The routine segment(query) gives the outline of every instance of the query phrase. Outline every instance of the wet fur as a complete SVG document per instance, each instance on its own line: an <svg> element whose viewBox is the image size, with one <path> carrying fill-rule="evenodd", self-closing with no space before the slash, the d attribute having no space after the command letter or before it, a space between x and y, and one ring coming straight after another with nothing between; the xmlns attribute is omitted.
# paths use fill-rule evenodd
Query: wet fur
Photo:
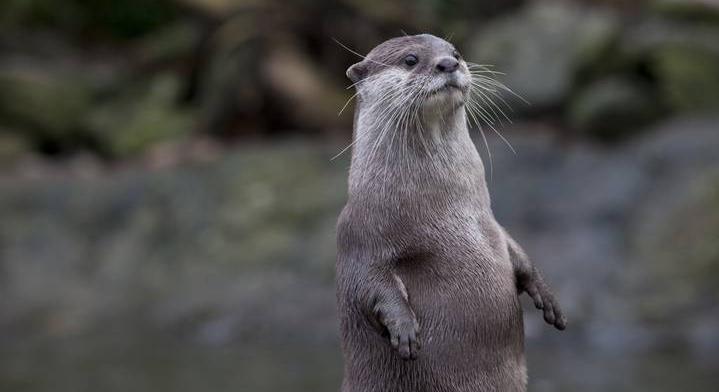
<svg viewBox="0 0 719 392"><path fill-rule="evenodd" d="M431 34L396 38L379 45L362 61L347 71L358 90L348 201L338 221L337 293L345 367L342 392L501 391L525 391L527 382L523 345L523 321L518 295L526 290L544 313L546 321L563 330L566 321L546 284L521 248L496 221L491 210L483 163L470 137L465 106L468 91L460 89L431 94L444 79L434 74L434 59L452 54L454 47ZM415 53L423 62L410 69L401 64L407 53ZM410 114L391 116L393 102L413 108ZM463 60L457 77L461 85L470 74Z"/></svg>

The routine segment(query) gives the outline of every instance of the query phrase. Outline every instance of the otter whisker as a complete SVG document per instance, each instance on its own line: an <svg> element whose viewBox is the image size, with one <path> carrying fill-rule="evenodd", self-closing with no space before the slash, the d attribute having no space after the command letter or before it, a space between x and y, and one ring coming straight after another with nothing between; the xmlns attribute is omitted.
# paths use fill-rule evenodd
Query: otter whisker
<svg viewBox="0 0 719 392"><path fill-rule="evenodd" d="M359 92L355 92L346 102L342 107L338 113L338 117L340 116L352 100L353 99L359 94Z"/></svg>
<svg viewBox="0 0 719 392"><path fill-rule="evenodd" d="M407 99L404 98L403 111L397 120L397 127L400 131L403 142L401 148L401 158L403 163L408 160L406 158L408 149L408 138L410 119L412 118L412 114L418 98L417 90L421 90L423 84L423 80L419 79L410 84L403 90Z"/></svg>
<svg viewBox="0 0 719 392"><path fill-rule="evenodd" d="M486 89L479 86L480 89L487 93L485 94L478 91L476 95L481 95L486 98L487 101L493 106L497 108L505 119L511 122L511 119L508 118L504 112L504 110L493 100L495 99L499 100L509 111L514 112L514 110L499 93L495 90Z"/></svg>
<svg viewBox="0 0 719 392"><path fill-rule="evenodd" d="M494 114L495 120L499 120L499 115L497 114L497 110L510 124L512 121L506 114L492 99L482 92L475 88L473 92L477 94L484 103L489 103L488 107ZM503 141L510 149L516 156L516 151L508 140L494 127L494 123L490 122L490 127ZM475 86L474 82L472 86Z"/></svg>
<svg viewBox="0 0 719 392"><path fill-rule="evenodd" d="M498 71L486 69L468 68L470 74L475 75L485 76L490 75L499 75L503 76L507 74L506 73Z"/></svg>
<svg viewBox="0 0 719 392"><path fill-rule="evenodd" d="M479 131L484 143L487 152L490 165L490 182L493 178L493 161L491 151L487 140L482 128L481 123L477 119L474 112L475 112L474 102L470 100L468 102L467 111L473 119Z"/></svg>
<svg viewBox="0 0 719 392"><path fill-rule="evenodd" d="M429 157L431 153L430 149L425 140L424 135L425 131L422 120L420 117L421 115L420 111L420 107L418 104L415 109L415 120L419 130L418 134L419 134L420 143L421 143L428 157ZM424 102L424 101L430 93L423 88L421 95L420 102ZM433 166L436 167L435 161L431 160ZM425 86L429 78L426 78Z"/></svg>
<svg viewBox="0 0 719 392"><path fill-rule="evenodd" d="M500 116L497 112L498 109L506 119L506 116L499 107L495 111L495 107L490 105L485 109L480 103L487 103L487 100L491 102L491 98L482 92L478 85L472 82L472 87L473 87L470 91L470 100L478 104L478 108L480 108L482 113L486 114L489 119L498 120ZM493 123L492 121L489 122Z"/></svg>
<svg viewBox="0 0 719 392"><path fill-rule="evenodd" d="M332 40L342 47L343 48L351 53L356 55L362 58L367 61L368 61L385 66L390 66L390 65L382 63L372 59L370 59L363 55L351 49L342 43L338 40L332 36Z"/></svg>
<svg viewBox="0 0 719 392"><path fill-rule="evenodd" d="M511 144L499 131L495 126L495 123L489 118L485 117L482 113L484 113L488 116L490 114L485 111L487 110L480 107L478 102L472 101L471 106L472 104L474 108L478 113L487 123L487 124L492 131L497 134L516 156L516 151ZM495 113L495 121L499 120ZM500 112L504 115L504 114L500 108ZM491 111L492 110L490 106Z"/></svg>
<svg viewBox="0 0 719 392"><path fill-rule="evenodd" d="M365 136L366 135L355 135L355 140L354 140L344 148L337 154L330 159L330 162L334 160L350 149L351 147L355 145L355 143ZM357 93L355 93L345 105L345 108L351 99L359 94L359 90ZM372 77L369 77L363 80L364 81L371 78L375 78L377 77L373 75ZM392 91L389 91L391 92L384 95L391 95ZM398 94L402 91L396 91L397 95ZM344 111L344 106L343 109ZM341 110L340 113L342 112Z"/></svg>
<svg viewBox="0 0 719 392"><path fill-rule="evenodd" d="M424 99L426 92L426 86L429 78L425 76L417 80L417 82L411 94L414 98L411 102L407 109L407 114L403 130L403 139L407 141L403 143L402 154L403 165L405 162L410 170L411 168L411 163L409 159L409 152L413 149L409 148L409 142L414 140L409 136L410 129L410 125L421 123L419 120L419 115L420 107ZM421 137L421 131L419 132L419 137Z"/></svg>
<svg viewBox="0 0 719 392"><path fill-rule="evenodd" d="M397 110L395 115L388 125L393 131L393 139L399 131L403 137L406 133L405 119L409 110L410 100L411 95L407 95L402 101L402 106L401 110ZM389 165L385 164L383 169L383 181L385 184L389 177L387 174L387 170L390 170ZM385 162L389 162L389 155L391 152L391 144L386 153L385 158ZM402 144L402 147L406 147L406 142Z"/></svg>
<svg viewBox="0 0 719 392"><path fill-rule="evenodd" d="M390 155L392 151L392 148L394 140L397 135L398 131L402 129L401 122L402 124L402 118L408 110L407 108L403 108L402 113L398 117L397 121L399 125L391 127L393 128L392 135L390 139L389 145L386 151L385 158L385 162L388 162L390 159ZM384 191L384 186L386 182L388 177L386 173L388 165L385 165L383 172L383 193ZM410 89L409 88L403 89L405 90ZM412 96L407 94L406 96Z"/></svg>
<svg viewBox="0 0 719 392"><path fill-rule="evenodd" d="M472 72L482 72L486 73L495 74L505 75L505 73L491 69L489 69L494 67L494 65L488 64L481 64L469 62L467 62L467 66L471 73Z"/></svg>
<svg viewBox="0 0 719 392"><path fill-rule="evenodd" d="M517 94L504 84L497 80L483 75L479 75L472 73L472 93L488 106L487 107L493 114L495 119L499 119L499 114L511 123L512 121L498 104L489 96L490 94L501 101L508 109L513 110L511 106L504 99L497 89L505 91L517 97L527 103L525 99ZM494 127L494 123L490 122L490 128L498 135L515 155L516 151L508 140Z"/></svg>
<svg viewBox="0 0 719 392"><path fill-rule="evenodd" d="M330 161L333 161L339 157L348 150L354 145L356 141L354 141L352 142L344 148L341 151L331 158L330 157Z"/></svg>
<svg viewBox="0 0 719 392"><path fill-rule="evenodd" d="M379 134L374 141L374 143L370 151L370 156L374 156L374 155L381 144L382 139L383 141L384 136L390 127L393 120L397 113L401 108L389 105L377 115L378 120L383 120L387 117L389 117L384 125L381 129Z"/></svg>
<svg viewBox="0 0 719 392"><path fill-rule="evenodd" d="M518 99L522 101L526 104L531 105L528 101L520 95L518 94L501 82L495 79L486 76L480 75L472 74L472 79L479 79L499 89L508 93ZM508 104L507 106L511 108Z"/></svg>
<svg viewBox="0 0 719 392"><path fill-rule="evenodd" d="M352 89L350 88L361 86L359 85L364 84L377 80L382 75L373 75L366 77L355 82L346 87L346 89Z"/></svg>
<svg viewBox="0 0 719 392"><path fill-rule="evenodd" d="M397 122L402 113L406 103L410 96L404 94L407 87L385 93L382 97L383 98L390 94L392 97L385 108L381 110L377 118L384 121L384 125L375 141L373 146L370 151L370 160L375 156L387 133ZM380 102L384 102L384 98L377 101Z"/></svg>
<svg viewBox="0 0 719 392"><path fill-rule="evenodd" d="M501 83L493 79L482 76L473 75L471 79L471 83L479 89L493 96L501 101L510 111L514 111L511 105L509 105L501 94L498 90L508 91L509 93L518 97L523 100L525 100L515 93ZM481 93L478 90L477 93Z"/></svg>
<svg viewBox="0 0 719 392"><path fill-rule="evenodd" d="M482 120L489 125L494 125L495 119L483 108L479 102L473 101L468 102L469 106L473 109L476 115ZM477 125L482 125L478 123Z"/></svg>
<svg viewBox="0 0 719 392"><path fill-rule="evenodd" d="M329 160L333 161L351 148L358 140L360 136L356 136L354 140L345 147L338 153ZM359 89L357 92L350 97L338 113L338 117L339 117L352 100L354 98L360 93ZM349 88L358 84L359 83L371 78L376 78L376 76L374 75L364 79L352 84Z"/></svg>
<svg viewBox="0 0 719 392"><path fill-rule="evenodd" d="M498 121L500 115L504 118L511 123L511 120L499 106L486 94L482 92L481 89L473 89L472 93L476 94L482 102L488 104L488 109L492 111L493 114Z"/></svg>

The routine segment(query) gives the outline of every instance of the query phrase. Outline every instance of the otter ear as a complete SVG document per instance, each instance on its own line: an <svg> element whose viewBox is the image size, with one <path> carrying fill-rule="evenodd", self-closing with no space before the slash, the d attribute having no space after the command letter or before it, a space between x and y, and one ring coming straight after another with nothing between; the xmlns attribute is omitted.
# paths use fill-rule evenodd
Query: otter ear
<svg viewBox="0 0 719 392"><path fill-rule="evenodd" d="M367 67L364 61L362 61L351 66L347 69L346 74L349 79L354 83L356 83L363 79L366 75L367 71Z"/></svg>

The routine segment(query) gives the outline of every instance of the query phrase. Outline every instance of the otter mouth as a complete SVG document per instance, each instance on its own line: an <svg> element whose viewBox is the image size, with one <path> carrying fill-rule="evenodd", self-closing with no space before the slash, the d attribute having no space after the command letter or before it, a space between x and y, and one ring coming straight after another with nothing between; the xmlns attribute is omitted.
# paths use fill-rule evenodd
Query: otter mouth
<svg viewBox="0 0 719 392"><path fill-rule="evenodd" d="M443 85L431 91L429 95L431 96L433 95L454 91L458 91L462 93L466 92L466 87L461 86L454 81L448 81Z"/></svg>

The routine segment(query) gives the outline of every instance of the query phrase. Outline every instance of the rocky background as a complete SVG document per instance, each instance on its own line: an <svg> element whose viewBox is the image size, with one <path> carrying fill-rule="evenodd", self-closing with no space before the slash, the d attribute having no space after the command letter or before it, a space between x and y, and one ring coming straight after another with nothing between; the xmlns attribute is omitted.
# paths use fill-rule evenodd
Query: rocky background
<svg viewBox="0 0 719 392"><path fill-rule="evenodd" d="M337 115L351 93L343 71L359 59L335 41L363 54L386 38L404 33L429 32L451 38L468 58L506 73L500 79L530 103L508 96L511 122L499 126L517 153L488 131L492 170L489 182L496 217L520 240L556 290L570 320L569 330L559 333L542 324L539 313L525 306L531 391L687 391L715 389L719 378L719 5L714 0L466 1L156 0L4 0L0 10L0 391L337 391L342 371L334 306L334 222L345 200L348 156L330 161L351 139L351 109ZM486 161L490 160L477 131L477 144Z"/></svg>

